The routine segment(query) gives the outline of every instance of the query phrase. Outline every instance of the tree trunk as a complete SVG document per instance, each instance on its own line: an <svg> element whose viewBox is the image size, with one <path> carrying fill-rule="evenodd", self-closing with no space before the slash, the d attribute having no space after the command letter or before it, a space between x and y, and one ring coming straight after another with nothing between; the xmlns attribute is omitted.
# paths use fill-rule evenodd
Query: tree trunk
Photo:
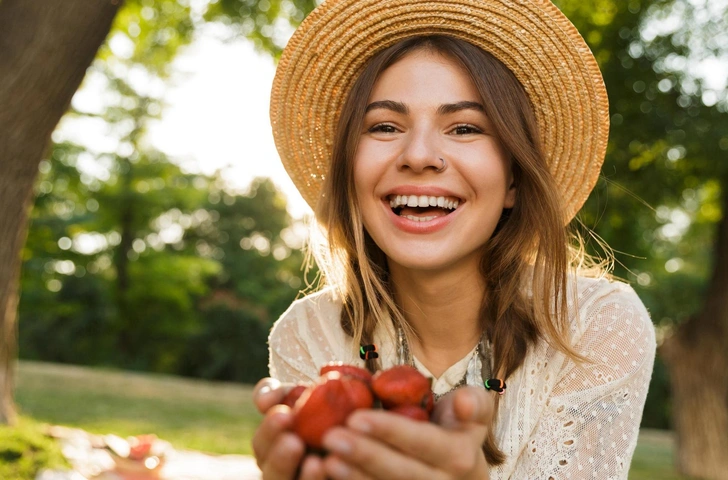
<svg viewBox="0 0 728 480"><path fill-rule="evenodd" d="M67 108L87 69L109 31L122 0L1 0L0 5L0 231L4 236L0 246L0 423L13 423L16 415L13 401L14 367L17 348L16 321L18 298L18 281L21 262L20 253L26 237L28 213L38 165L48 145L51 133Z"/></svg>
<svg viewBox="0 0 728 480"><path fill-rule="evenodd" d="M677 329L675 334L664 342L660 351L669 369L673 396L673 421L677 436L677 466L680 472L686 475L713 480L728 480L728 182L724 181L722 186L723 206L723 217L719 224L715 250L714 270L702 310Z"/></svg>

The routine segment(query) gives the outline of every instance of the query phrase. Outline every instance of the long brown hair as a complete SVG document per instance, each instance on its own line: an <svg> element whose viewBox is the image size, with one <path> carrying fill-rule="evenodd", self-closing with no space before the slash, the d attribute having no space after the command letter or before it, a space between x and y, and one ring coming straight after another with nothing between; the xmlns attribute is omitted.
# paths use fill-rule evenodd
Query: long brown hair
<svg viewBox="0 0 728 480"><path fill-rule="evenodd" d="M559 197L539 141L538 128L532 106L525 91L511 71L492 55L463 40L444 36L424 36L405 39L375 55L368 63L350 91L341 113L334 141L332 158L322 197L317 207L317 218L327 244L314 253L327 281L339 289L343 302L341 328L359 344L371 344L377 324L392 319L406 330L411 331L394 298L388 275L386 257L365 230L356 198L353 171L353 160L357 149L366 106L375 82L384 70L413 51L425 49L453 58L468 72L481 97L485 111L506 151L510 153L517 198L514 207L504 212L494 234L483 248L481 270L486 286L479 317L482 329L492 345L494 370L499 378L507 378L521 366L528 351L540 338L575 360L583 360L571 347L568 334L567 297L567 274L575 259L569 257L569 238ZM497 448L492 427L484 445L485 456L491 465L501 464L506 457ZM369 360L366 366L373 371L379 368L377 360Z"/></svg>

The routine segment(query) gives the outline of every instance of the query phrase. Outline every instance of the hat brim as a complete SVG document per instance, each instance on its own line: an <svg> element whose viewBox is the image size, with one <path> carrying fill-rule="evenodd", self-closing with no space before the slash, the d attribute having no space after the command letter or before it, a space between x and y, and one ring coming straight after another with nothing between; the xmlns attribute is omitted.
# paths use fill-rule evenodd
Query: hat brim
<svg viewBox="0 0 728 480"><path fill-rule="evenodd" d="M563 13L548 0L328 0L314 10L302 23L284 49L273 83L270 112L275 143L285 168L306 202L315 209L328 168L337 120L347 94L368 60L378 52L407 37L438 34L461 38L492 54L513 72L524 88L533 104L548 165L561 195L566 223L574 217L583 204L597 181L606 150L609 127L608 98L597 62L578 31Z"/></svg>

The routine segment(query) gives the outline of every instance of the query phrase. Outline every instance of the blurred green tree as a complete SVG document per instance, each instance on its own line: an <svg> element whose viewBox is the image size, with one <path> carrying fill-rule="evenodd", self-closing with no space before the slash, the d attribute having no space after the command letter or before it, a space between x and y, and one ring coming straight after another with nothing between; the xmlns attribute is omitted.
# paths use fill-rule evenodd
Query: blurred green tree
<svg viewBox="0 0 728 480"><path fill-rule="evenodd" d="M122 2L118 0L103 2L84 0L73 0L61 3L45 0L3 0L0 4L0 69L11 74L0 77L0 133L0 202L5 206L0 213L0 227L6 232L13 232L0 249L0 358L0 423L15 423L16 416L12 398L14 362L16 355L16 322L18 295L18 276L20 268L20 253L27 231L28 208L39 163L48 145L51 133L69 104L102 42L112 28L112 22ZM189 11L182 3L170 0L156 1L143 0L139 1L129 0L127 6L139 5L140 16L161 26L168 17L180 18L179 11ZM161 35L153 34L145 46L136 51L155 52L158 45L169 44L173 33L168 30ZM189 40L190 29L178 29L179 46Z"/></svg>
<svg viewBox="0 0 728 480"><path fill-rule="evenodd" d="M232 192L219 172L214 178L185 173L160 153L143 144L145 125L155 101L142 96L119 78L113 81L115 102L97 117L122 135L114 152L95 152L71 143L57 143L50 157L42 163L31 227L24 251L23 295L20 306L21 357L45 360L111 364L116 366L193 375L213 375L217 379L254 381L267 366L267 359L252 355L225 356L225 352L256 351L257 345L265 346L271 323L294 299L300 285L301 239L293 230L284 199L269 179L256 179L246 192ZM223 327L217 318L231 318L235 325ZM237 325L245 335L228 335ZM206 346L201 342L217 336L217 340Z"/></svg>
<svg viewBox="0 0 728 480"><path fill-rule="evenodd" d="M724 81L697 76L695 66L713 59L725 63L728 52L728 12L725 5L676 0L582 1L564 0L557 2L585 36L600 63L611 99L612 130L602 180L581 215L581 219L614 249L618 262L616 274L634 281L658 328L660 360L667 366L672 389L671 422L678 435L678 468L683 474L704 478L723 478L728 468L728 387L728 218L724 214L727 204L728 99ZM652 395L664 390L661 362L653 378Z"/></svg>
<svg viewBox="0 0 728 480"><path fill-rule="evenodd" d="M56 145L50 158L43 162L31 227L24 251L23 296L20 303L21 333L22 356L47 360L105 363L128 367L169 371L182 350L186 336L197 324L193 301L208 291L208 278L221 270L216 261L183 254L167 247L181 241L184 231L177 220L198 208L207 195L205 178L184 173L160 153L140 146L149 99L140 97L128 87L117 99L129 109L110 107L104 115L128 126L130 131L121 138L116 152L92 153L80 146L64 143Z"/></svg>
<svg viewBox="0 0 728 480"><path fill-rule="evenodd" d="M224 178L218 174L209 187L209 196L204 208L208 213L204 220L189 230L185 236L188 247L198 255L217 259L222 264L222 271L212 283L212 293L199 305L204 321L191 341L189 350L185 356L185 366L180 373L214 379L254 382L267 375L267 336L273 322L288 307L303 285L301 267L303 260L301 248L304 228L301 222L293 222L287 213L284 199L270 179L255 179L244 194L226 191Z"/></svg>
<svg viewBox="0 0 728 480"><path fill-rule="evenodd" d="M159 18L149 2L129 3L121 10L108 43L102 47L88 77L106 87L106 104L97 112L70 111L69 117L95 120L108 126L112 150L98 153L84 146L58 143L50 158L40 166L45 175L39 182L33 223L25 251L24 299L20 306L23 356L60 361L108 363L123 367L192 374L215 370L186 362L180 367L181 359L215 357L210 347L191 353L187 340L213 335L220 328L204 321L207 308L219 313L224 306L233 317L256 322L249 331L257 333L237 348L253 349L253 343L265 345L270 324L295 297L300 281L300 242L291 230L284 199L270 181L256 180L247 192L232 192L220 173L214 178L187 174L145 143L146 124L164 108L155 95L155 83L168 74L169 63L182 42L150 43L150 38L158 38L145 23ZM188 13L183 7L180 11L165 9L171 30L189 34ZM219 379L236 369L260 372L268 362L250 358L235 368L225 364L216 374ZM43 344L49 335L70 341L47 351ZM233 349L233 336L217 339ZM171 33L163 38L176 39ZM93 212L83 206L93 205Z"/></svg>
<svg viewBox="0 0 728 480"><path fill-rule="evenodd" d="M203 348L197 339L221 334L215 344L229 350L255 350L255 345L265 345L270 324L295 297L299 285L300 241L291 229L284 199L270 181L255 180L247 192L232 192L220 173L214 178L183 173L180 168L145 143L146 124L161 113L159 79L167 76L170 61L182 42L172 34L166 35L167 43L150 43L149 22L160 19L149 2L131 3L121 10L107 44L102 47L89 75L90 81L105 85L104 106L94 112L69 111L69 121L81 119L103 123L108 129L109 151L97 152L88 147L61 142L41 167L44 176L39 183L33 221L25 251L24 301L20 302L22 357L48 360L112 364L116 366L186 374L211 375L219 379L255 380L250 373L265 370L268 360L248 355L239 366L223 364L211 345ZM205 321L209 309L218 317L232 317L246 333L243 344L214 322ZM190 34L187 9L164 9L170 29ZM194 364L194 359L208 359L220 368ZM49 337L60 339L50 350L44 345ZM236 373L249 371L245 379Z"/></svg>
<svg viewBox="0 0 728 480"><path fill-rule="evenodd" d="M18 277L21 263L19 254L26 236L28 208L39 163L47 146L52 132L70 102L97 50L107 34L119 7L119 1L70 0L62 3L49 0L3 0L0 4L0 71L9 73L0 77L0 155L0 229L9 235L0 247L0 423L15 423L16 414L12 398L16 344L16 322L18 295Z"/></svg>
<svg viewBox="0 0 728 480"><path fill-rule="evenodd" d="M321 1L313 0L217 0L209 4L204 15L206 21L218 21L229 27L232 36L240 36L251 40L259 50L271 54L274 58L278 58L290 35L296 27Z"/></svg>

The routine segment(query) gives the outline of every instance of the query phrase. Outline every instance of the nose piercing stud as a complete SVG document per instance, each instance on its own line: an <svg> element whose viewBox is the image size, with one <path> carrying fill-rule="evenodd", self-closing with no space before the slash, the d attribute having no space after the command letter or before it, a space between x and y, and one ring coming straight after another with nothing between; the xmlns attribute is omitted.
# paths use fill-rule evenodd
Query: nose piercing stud
<svg viewBox="0 0 728 480"><path fill-rule="evenodd" d="M436 173L437 171L438 173L444 171L447 165L445 160L441 157L439 157L439 159L442 163L442 166L438 169L436 169Z"/></svg>

